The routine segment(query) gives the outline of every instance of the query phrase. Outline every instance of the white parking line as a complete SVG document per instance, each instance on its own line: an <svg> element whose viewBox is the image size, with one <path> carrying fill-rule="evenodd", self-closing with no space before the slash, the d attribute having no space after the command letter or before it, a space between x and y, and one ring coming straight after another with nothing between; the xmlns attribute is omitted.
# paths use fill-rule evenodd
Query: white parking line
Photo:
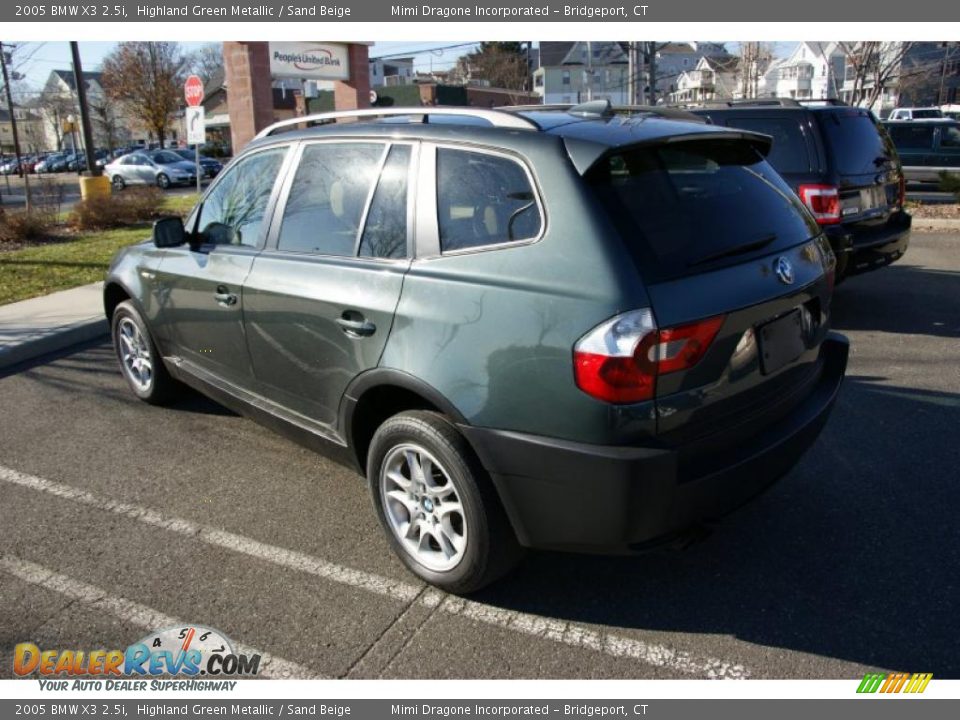
<svg viewBox="0 0 960 720"><path fill-rule="evenodd" d="M5 482L73 501L122 516L268 562L407 603L414 601L423 587L338 565L325 560L175 517L168 517L152 509L98 497L84 490L23 473L0 465L0 480ZM573 647L596 652L615 658L627 658L652 666L686 674L714 679L740 679L750 677L752 673L742 665L710 657L701 657L665 646L603 632L570 622L505 609L448 595L431 589L418 600L428 607L437 607L446 614L465 617L474 621Z"/></svg>
<svg viewBox="0 0 960 720"><path fill-rule="evenodd" d="M28 583L48 589L70 598L91 610L108 613L128 623L150 630L155 630L189 624L149 607L121 597L109 595L106 591L31 562L9 555L2 555L0 559L0 570ZM321 677L314 670L243 644L237 644L234 649L240 654L261 656L258 674L281 679L315 679Z"/></svg>

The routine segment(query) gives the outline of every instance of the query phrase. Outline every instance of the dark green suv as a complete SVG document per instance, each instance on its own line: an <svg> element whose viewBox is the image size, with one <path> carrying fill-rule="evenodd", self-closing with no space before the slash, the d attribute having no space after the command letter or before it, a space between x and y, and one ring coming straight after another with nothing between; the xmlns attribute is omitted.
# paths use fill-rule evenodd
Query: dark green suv
<svg viewBox="0 0 960 720"><path fill-rule="evenodd" d="M835 259L814 218L765 160L770 137L709 125L678 112L636 109L625 114L598 103L565 108L484 110L442 108L359 111L285 121L265 130L220 174L188 218L157 221L152 242L126 249L114 260L105 285L105 304L124 378L140 399L167 402L181 381L243 413L348 459L367 477L377 515L394 550L412 571L429 582L455 592L473 591L510 570L526 547L630 552L652 547L739 506L789 470L814 440L828 417L846 368L847 341L828 331Z"/></svg>

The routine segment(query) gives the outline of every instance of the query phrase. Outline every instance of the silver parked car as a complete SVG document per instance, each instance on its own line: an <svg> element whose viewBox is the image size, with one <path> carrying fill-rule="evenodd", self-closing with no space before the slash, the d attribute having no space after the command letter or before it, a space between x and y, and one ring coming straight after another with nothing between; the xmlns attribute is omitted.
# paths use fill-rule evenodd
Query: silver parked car
<svg viewBox="0 0 960 720"><path fill-rule="evenodd" d="M120 190L129 184L152 184L164 189L174 185L188 185L196 183L197 168L195 164L168 150L154 150L152 151L139 151L123 156L104 166L104 172L110 179L115 190Z"/></svg>

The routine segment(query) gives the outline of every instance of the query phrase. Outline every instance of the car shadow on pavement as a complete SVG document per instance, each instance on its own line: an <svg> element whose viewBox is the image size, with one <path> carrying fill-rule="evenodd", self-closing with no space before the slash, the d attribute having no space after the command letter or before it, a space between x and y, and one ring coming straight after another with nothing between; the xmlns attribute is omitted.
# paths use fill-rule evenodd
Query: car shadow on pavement
<svg viewBox="0 0 960 720"><path fill-rule="evenodd" d="M129 390L122 379L111 343L101 337L0 370L0 379L11 375L20 374L44 385L68 392L95 394L99 396L108 396L120 402L136 404L140 402ZM181 395L166 409L184 412L216 416L236 416L234 412L184 385ZM116 380L107 387L95 381L92 376L105 376Z"/></svg>
<svg viewBox="0 0 960 720"><path fill-rule="evenodd" d="M894 265L881 271L851 278L837 287L832 304L833 312L832 325L835 330L861 330L960 338L960 273L908 265Z"/></svg>
<svg viewBox="0 0 960 720"><path fill-rule="evenodd" d="M879 378L848 377L835 411L823 434L797 468L758 500L726 519L702 542L683 551L661 551L633 558L533 553L513 576L481 593L476 599L501 607L575 621L622 628L732 636L750 643L890 669L932 673L938 677L960 677L958 594L960 590L960 553L956 516L960 501L960 394L922 391L883 384ZM814 658L798 658L782 673L787 676L823 675Z"/></svg>

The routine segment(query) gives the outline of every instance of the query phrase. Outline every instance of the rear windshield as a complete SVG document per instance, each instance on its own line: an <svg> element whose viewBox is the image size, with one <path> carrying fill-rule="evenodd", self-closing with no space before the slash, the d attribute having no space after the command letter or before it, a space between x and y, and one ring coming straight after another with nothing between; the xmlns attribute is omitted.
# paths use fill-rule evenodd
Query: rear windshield
<svg viewBox="0 0 960 720"><path fill-rule="evenodd" d="M842 175L874 174L896 162L896 153L886 134L879 129L866 110L850 109L839 111L820 113L821 126L834 161L836 172Z"/></svg>
<svg viewBox="0 0 960 720"><path fill-rule="evenodd" d="M791 190L752 145L739 140L691 140L668 145L630 149L604 157L589 172L586 178L634 256L646 282L657 282L707 271L800 244L819 233L818 227Z"/></svg>
<svg viewBox="0 0 960 720"><path fill-rule="evenodd" d="M941 111L937 109L925 109L923 110L914 110L910 113L914 119L929 119L942 118L943 116Z"/></svg>
<svg viewBox="0 0 960 720"><path fill-rule="evenodd" d="M767 161L780 173L798 174L811 172L812 166L808 143L799 117L741 117L729 117L727 125L768 135L774 139Z"/></svg>

